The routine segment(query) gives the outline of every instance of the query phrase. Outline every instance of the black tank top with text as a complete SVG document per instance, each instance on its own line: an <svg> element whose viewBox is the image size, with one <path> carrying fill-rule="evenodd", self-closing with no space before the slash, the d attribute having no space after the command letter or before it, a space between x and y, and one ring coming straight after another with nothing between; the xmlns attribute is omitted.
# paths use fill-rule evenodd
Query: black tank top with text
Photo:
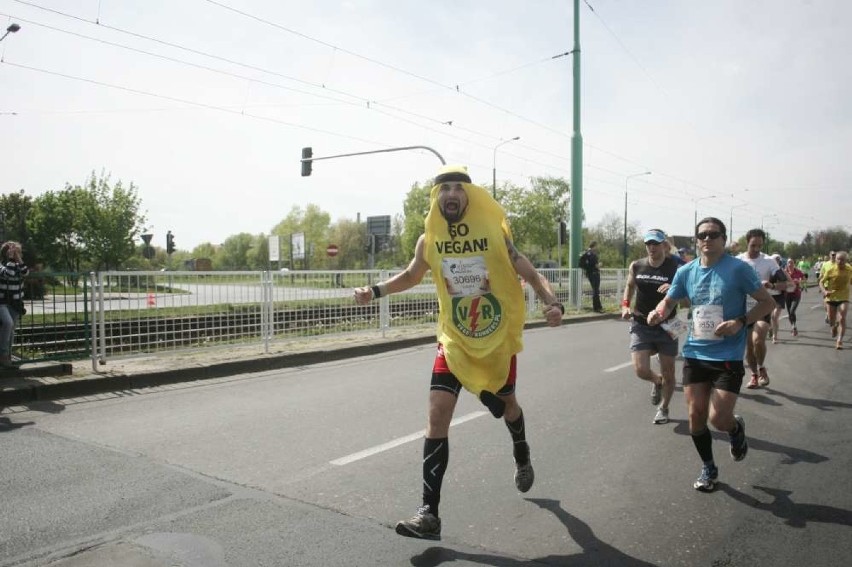
<svg viewBox="0 0 852 567"><path fill-rule="evenodd" d="M658 268L650 265L648 258L643 258L635 261L632 266L633 276L637 291L634 312L637 316L633 318L641 323L646 323L648 313L654 309L666 295L657 291L662 284L671 284L678 267L677 263L672 256L667 255L663 263ZM668 318L669 320L676 315L676 307Z"/></svg>

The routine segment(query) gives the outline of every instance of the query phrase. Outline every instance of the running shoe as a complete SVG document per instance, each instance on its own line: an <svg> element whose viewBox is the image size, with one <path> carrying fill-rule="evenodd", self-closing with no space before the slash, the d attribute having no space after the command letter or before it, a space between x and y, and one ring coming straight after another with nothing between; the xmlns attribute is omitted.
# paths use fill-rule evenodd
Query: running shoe
<svg viewBox="0 0 852 567"><path fill-rule="evenodd" d="M516 470L514 474L514 480L516 487L521 493L525 493L529 491L533 485L535 476L531 461L529 461L522 465L516 462Z"/></svg>
<svg viewBox="0 0 852 567"><path fill-rule="evenodd" d="M796 337L797 335L798 337L798 332L796 328L794 327L792 330L792 336Z"/></svg>
<svg viewBox="0 0 852 567"><path fill-rule="evenodd" d="M759 373L758 384L761 386L766 386L770 383L770 379L768 375L767 371L765 367L759 367Z"/></svg>
<svg viewBox="0 0 852 567"><path fill-rule="evenodd" d="M662 383L658 384L654 383L652 386L650 398L652 405L656 406L660 404L662 395Z"/></svg>
<svg viewBox="0 0 852 567"><path fill-rule="evenodd" d="M397 534L408 537L431 540L441 540L441 519L431 513L430 505L425 505L418 508L416 514L410 519L401 521L397 524L395 530Z"/></svg>
<svg viewBox="0 0 852 567"><path fill-rule="evenodd" d="M664 424L669 422L669 412L668 408L659 407L653 420L653 424Z"/></svg>
<svg viewBox="0 0 852 567"><path fill-rule="evenodd" d="M744 419L740 416L735 415L734 417L739 425L737 433L733 435L730 435L730 453L734 461L740 461L744 459L748 451L748 445L745 433Z"/></svg>
<svg viewBox="0 0 852 567"><path fill-rule="evenodd" d="M758 374L753 373L750 380L747 385L746 387L749 389L753 389L758 388L759 385L758 380Z"/></svg>
<svg viewBox="0 0 852 567"><path fill-rule="evenodd" d="M711 492L715 489L718 476L718 468L714 465L704 465L699 476L694 483L694 488L699 491L704 492Z"/></svg>

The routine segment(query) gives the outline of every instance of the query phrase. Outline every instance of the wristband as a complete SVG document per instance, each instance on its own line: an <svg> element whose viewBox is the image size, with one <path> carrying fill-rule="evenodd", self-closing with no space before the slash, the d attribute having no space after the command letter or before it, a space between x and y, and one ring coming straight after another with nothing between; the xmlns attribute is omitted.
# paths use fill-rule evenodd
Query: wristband
<svg viewBox="0 0 852 567"><path fill-rule="evenodd" d="M381 297L381 291L379 286L378 285L374 285L370 287L373 295L373 299L377 299Z"/></svg>
<svg viewBox="0 0 852 567"><path fill-rule="evenodd" d="M565 310L564 305L560 302L555 302L548 305L551 307L556 307L560 310L563 315L565 314Z"/></svg>
<svg viewBox="0 0 852 567"><path fill-rule="evenodd" d="M629 308L630 306L630 300L628 299L623 299L620 306Z"/></svg>

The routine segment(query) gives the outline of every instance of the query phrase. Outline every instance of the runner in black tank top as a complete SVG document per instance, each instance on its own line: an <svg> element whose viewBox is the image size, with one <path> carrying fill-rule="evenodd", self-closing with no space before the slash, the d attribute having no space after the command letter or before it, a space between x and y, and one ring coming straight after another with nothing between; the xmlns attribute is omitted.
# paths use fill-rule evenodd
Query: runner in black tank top
<svg viewBox="0 0 852 567"><path fill-rule="evenodd" d="M659 424L667 423L669 418L669 404L675 387L675 358L678 352L678 342L661 326L647 326L647 316L663 298L674 278L678 265L674 258L667 254L665 244L666 234L658 229L651 229L643 235L648 256L631 263L625 292L622 302L622 319L633 319L630 329L631 342L630 346L635 373L638 378L652 383L651 403L658 407L652 423ZM653 354L659 354L660 374L653 371L650 359ZM636 302L631 310L631 301L636 289ZM674 310L670 318L675 316Z"/></svg>

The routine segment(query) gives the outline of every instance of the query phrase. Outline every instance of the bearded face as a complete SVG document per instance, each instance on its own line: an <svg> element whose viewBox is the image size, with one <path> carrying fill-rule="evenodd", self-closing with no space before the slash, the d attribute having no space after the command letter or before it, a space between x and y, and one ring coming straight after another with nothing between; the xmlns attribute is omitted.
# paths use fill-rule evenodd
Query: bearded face
<svg viewBox="0 0 852 567"><path fill-rule="evenodd" d="M438 194L438 203L440 211L448 223L456 223L460 221L463 216L468 204L468 198L461 182L447 182L441 184Z"/></svg>

